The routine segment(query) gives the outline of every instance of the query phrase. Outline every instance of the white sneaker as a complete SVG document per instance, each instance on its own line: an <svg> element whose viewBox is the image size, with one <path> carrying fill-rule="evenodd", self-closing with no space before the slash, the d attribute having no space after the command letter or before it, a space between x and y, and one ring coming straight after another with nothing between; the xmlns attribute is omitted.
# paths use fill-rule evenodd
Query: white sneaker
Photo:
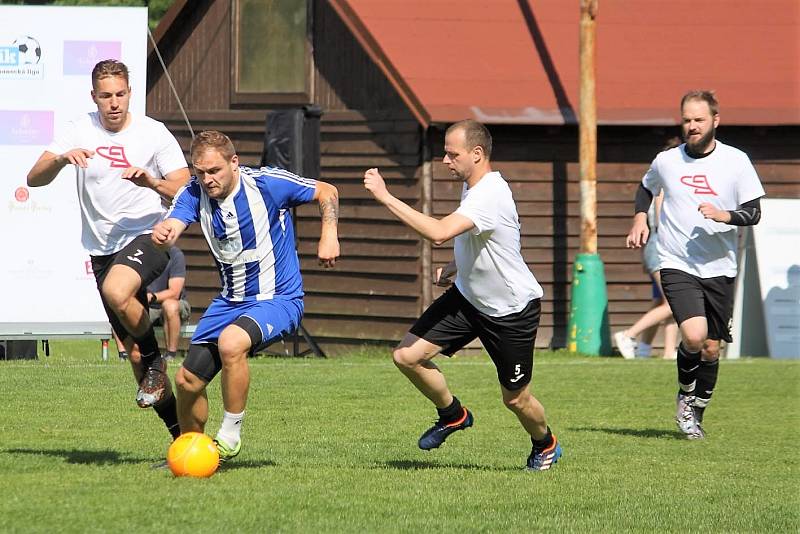
<svg viewBox="0 0 800 534"><path fill-rule="evenodd" d="M614 334L614 340L623 358L628 359L635 359L636 342L635 338L631 338L626 336L622 330Z"/></svg>
<svg viewBox="0 0 800 534"><path fill-rule="evenodd" d="M693 405L695 398L694 396L686 395L679 393L676 399L676 422L681 432L686 435L687 439L702 439L706 436L697 418Z"/></svg>

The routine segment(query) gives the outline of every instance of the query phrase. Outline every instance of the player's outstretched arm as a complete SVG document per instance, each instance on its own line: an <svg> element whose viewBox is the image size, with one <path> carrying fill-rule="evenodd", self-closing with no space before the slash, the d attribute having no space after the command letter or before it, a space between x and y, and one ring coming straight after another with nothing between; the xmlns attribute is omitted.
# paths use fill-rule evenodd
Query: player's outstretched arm
<svg viewBox="0 0 800 534"><path fill-rule="evenodd" d="M314 200L318 200L321 219L321 234L318 249L318 256L319 264L326 268L334 267L336 261L340 254L340 247L338 239L338 218L339 214L338 191L333 185L321 181L317 181L314 196Z"/></svg>
<svg viewBox="0 0 800 534"><path fill-rule="evenodd" d="M387 207L393 214L405 224L436 245L439 245L475 227L473 221L467 217L457 213L452 213L440 220L434 218L417 211L402 201L393 196L389 193L383 178L375 167L366 171L364 177L365 188L381 203Z"/></svg>
<svg viewBox="0 0 800 534"><path fill-rule="evenodd" d="M137 167L129 167L122 172L122 178L129 180L138 186L152 189L166 200L171 202L178 190L186 184L191 177L188 168L184 168L173 171L165 175L163 179L157 179L152 176L144 169Z"/></svg>
<svg viewBox="0 0 800 534"><path fill-rule="evenodd" d="M179 220L174 218L167 218L153 227L151 238L154 244L160 249L165 250L174 245L177 240L186 228L186 224Z"/></svg>
<svg viewBox="0 0 800 534"><path fill-rule="evenodd" d="M88 167L88 160L94 155L93 151L80 148L75 148L63 154L58 155L48 151L44 151L29 172L27 176L27 184L31 187L37 187L47 185L52 182L57 175L66 165L71 164L84 168Z"/></svg>

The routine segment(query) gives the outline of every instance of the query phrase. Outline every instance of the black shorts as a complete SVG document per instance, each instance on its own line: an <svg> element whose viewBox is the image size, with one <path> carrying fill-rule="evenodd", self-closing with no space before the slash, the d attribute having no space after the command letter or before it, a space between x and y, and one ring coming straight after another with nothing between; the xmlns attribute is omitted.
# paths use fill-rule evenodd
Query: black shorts
<svg viewBox="0 0 800 534"><path fill-rule="evenodd" d="M150 234L145 234L138 237L119 251L113 254L102 256L91 256L92 267L96 282L106 314L113 329L122 341L130 334L109 306L102 294L102 286L105 279L112 266L118 264L126 265L132 268L138 273L141 280L141 284L136 294L136 299L149 311L146 287L163 272L169 260L168 253L159 249L153 244Z"/></svg>
<svg viewBox="0 0 800 534"><path fill-rule="evenodd" d="M678 325L689 318L701 316L706 318L708 325L708 339L731 342L730 325L732 316L735 286L735 278L722 276L709 278L701 278L676 269L661 269L661 276L662 287L675 319Z"/></svg>
<svg viewBox="0 0 800 534"><path fill-rule="evenodd" d="M499 383L508 390L517 390L530 383L533 367L533 350L539 323L541 308L540 299L533 299L522 311L501 317L489 316L479 311L465 299L454 285L430 305L409 331L410 333L442 348L441 353L450 356L478 337L496 366Z"/></svg>

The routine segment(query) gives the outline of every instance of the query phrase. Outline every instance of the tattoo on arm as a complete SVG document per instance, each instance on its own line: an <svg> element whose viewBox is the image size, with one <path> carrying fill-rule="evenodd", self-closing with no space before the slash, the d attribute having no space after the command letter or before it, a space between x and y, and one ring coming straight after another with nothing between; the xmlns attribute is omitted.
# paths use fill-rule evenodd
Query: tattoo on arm
<svg viewBox="0 0 800 534"><path fill-rule="evenodd" d="M338 198L333 197L320 201L319 208L323 224L337 224L338 220L339 212Z"/></svg>

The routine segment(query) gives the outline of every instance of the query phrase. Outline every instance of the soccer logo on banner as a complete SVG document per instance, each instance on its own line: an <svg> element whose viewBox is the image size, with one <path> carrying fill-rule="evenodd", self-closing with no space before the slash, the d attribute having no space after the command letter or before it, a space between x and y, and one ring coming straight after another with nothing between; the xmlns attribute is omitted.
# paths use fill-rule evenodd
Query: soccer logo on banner
<svg viewBox="0 0 800 534"><path fill-rule="evenodd" d="M0 79L5 80L30 79L43 79L42 51L41 46L37 38L29 35L21 35L14 38L6 45L0 44Z"/></svg>

